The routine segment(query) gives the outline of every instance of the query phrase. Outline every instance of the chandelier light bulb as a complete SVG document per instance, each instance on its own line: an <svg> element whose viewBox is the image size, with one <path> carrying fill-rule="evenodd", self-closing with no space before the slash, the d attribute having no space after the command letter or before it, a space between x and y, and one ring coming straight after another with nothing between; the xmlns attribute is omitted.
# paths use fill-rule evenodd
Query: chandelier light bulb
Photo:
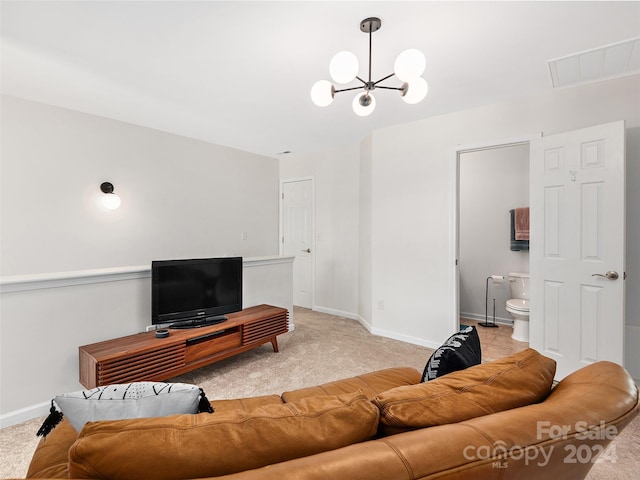
<svg viewBox="0 0 640 480"><path fill-rule="evenodd" d="M352 107L355 113L360 116L367 116L371 114L374 110L376 105L375 97L369 92L367 93L358 93L354 99L352 105Z"/></svg>
<svg viewBox="0 0 640 480"><path fill-rule="evenodd" d="M400 54L395 61L394 66L394 75L400 80L404 82L409 82L421 76L425 70L426 64L426 60L422 52L416 49L407 49Z"/></svg>
<svg viewBox="0 0 640 480"><path fill-rule="evenodd" d="M333 85L329 81L325 80L320 80L313 85L310 92L312 101L318 106L326 106L332 103L334 96L335 91Z"/></svg>
<svg viewBox="0 0 640 480"><path fill-rule="evenodd" d="M355 79L359 70L359 62L356 56L352 52L346 51L341 51L334 56L331 61L329 66L329 70L331 77L336 83L343 84L349 83Z"/></svg>
<svg viewBox="0 0 640 480"><path fill-rule="evenodd" d="M406 92L403 94L402 98L406 103L410 104L414 104L418 103L423 100L426 96L428 92L428 85L426 81L421 76L415 79L407 82Z"/></svg>

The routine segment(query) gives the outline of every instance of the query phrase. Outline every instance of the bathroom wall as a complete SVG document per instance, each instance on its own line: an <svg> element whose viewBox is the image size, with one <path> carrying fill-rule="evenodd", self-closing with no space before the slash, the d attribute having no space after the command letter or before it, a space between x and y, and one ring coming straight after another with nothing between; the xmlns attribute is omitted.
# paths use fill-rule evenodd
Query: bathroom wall
<svg viewBox="0 0 640 480"><path fill-rule="evenodd" d="M504 283L498 285L489 280L489 292L488 315L491 320L493 313L493 297L496 305L496 321L510 323L512 318L505 308L505 302L511 297L507 277L510 272L529 272L529 251L510 251L510 209L529 206L529 145L518 145L473 152L463 152L460 156L459 204L460 212L460 251L459 260L460 282L460 317L485 320L485 298L486 278L491 275L501 275L505 277Z"/></svg>

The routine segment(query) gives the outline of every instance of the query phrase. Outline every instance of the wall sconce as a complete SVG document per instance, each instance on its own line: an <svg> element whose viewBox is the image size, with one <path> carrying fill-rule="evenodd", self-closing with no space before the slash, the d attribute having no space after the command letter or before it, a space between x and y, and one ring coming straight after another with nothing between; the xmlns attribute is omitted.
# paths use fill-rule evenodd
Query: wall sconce
<svg viewBox="0 0 640 480"><path fill-rule="evenodd" d="M108 209L113 210L117 209L121 204L121 200L119 196L114 193L114 187L112 183L108 182L103 182L100 186L100 190L103 192L102 203L104 207Z"/></svg>

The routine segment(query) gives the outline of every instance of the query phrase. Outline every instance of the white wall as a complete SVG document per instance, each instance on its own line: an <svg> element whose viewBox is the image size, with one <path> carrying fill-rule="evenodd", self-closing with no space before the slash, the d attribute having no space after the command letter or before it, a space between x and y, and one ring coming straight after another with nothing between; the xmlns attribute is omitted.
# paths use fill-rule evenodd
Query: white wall
<svg viewBox="0 0 640 480"><path fill-rule="evenodd" d="M485 293L487 277L494 274L505 276L505 283L499 284L489 283L488 318L493 318L493 298L497 299L495 313L497 321L511 323L513 319L504 306L511 297L507 277L510 272L529 272L529 251L510 251L510 209L529 206L529 145L517 145L500 148L461 153L459 172L459 202L460 242L459 263L460 285L460 316L485 321Z"/></svg>
<svg viewBox="0 0 640 480"><path fill-rule="evenodd" d="M372 245L372 162L372 137L368 136L361 144L360 150L359 203L359 261L358 318L370 331L372 316Z"/></svg>
<svg viewBox="0 0 640 480"><path fill-rule="evenodd" d="M304 177L313 177L315 188L315 277L314 281L315 289L313 309L351 318L357 318L358 306L358 245L359 187L359 149L357 145L346 148L330 150L316 154L300 155L292 154L280 159L280 180Z"/></svg>
<svg viewBox="0 0 640 480"><path fill-rule="evenodd" d="M2 277L33 275L148 264L154 259L225 256L261 257L278 255L278 165L277 160L133 125L3 95L1 107L1 239ZM77 348L81 345L140 331L149 323L150 291L147 278L130 279L2 294L0 310L0 361L1 413L18 410L49 399L61 392L78 389ZM117 211L102 210L97 204L100 182L111 181L123 202ZM253 270L247 274L248 281L266 281L292 288L280 275L292 266L275 264L273 274ZM260 295L250 289L245 304L260 301ZM284 298L280 292L274 292L270 299Z"/></svg>
<svg viewBox="0 0 640 480"><path fill-rule="evenodd" d="M1 181L2 275L66 271L150 263L151 259L218 256L225 255L256 256L277 254L278 229L278 167L277 160L125 123L10 97L2 96L2 177ZM97 205L102 181L111 181L122 200L122 205L117 211L105 211ZM243 232L247 232L247 241L241 240Z"/></svg>
<svg viewBox="0 0 640 480"><path fill-rule="evenodd" d="M623 119L627 128L627 250L626 311L628 332L640 325L640 202L638 198L640 148L640 75L636 75L567 89L550 90L546 93L379 130L373 133L372 175L373 309L372 325L382 331L390 331L426 344L438 345L452 333L453 300L452 235L453 202L451 174L452 150L454 146L502 140L541 132L547 135ZM635 348L627 348L627 366L638 379L640 375L636 344ZM384 301L384 309L377 308L378 301Z"/></svg>
<svg viewBox="0 0 640 480"><path fill-rule="evenodd" d="M626 240L627 256L626 271L628 275L626 282L626 306L625 311L627 327L625 333L625 365L640 386L640 129L639 122L627 122L626 176L627 180L626 189L626 220L627 236ZM640 102L636 88L636 96L629 102L638 107Z"/></svg>
<svg viewBox="0 0 640 480"><path fill-rule="evenodd" d="M150 323L150 282L148 277L71 286L5 293L1 293L0 358L0 416L2 427L43 414L47 411L46 403L58 394L83 389L79 382L78 347L83 345L144 331L145 326Z"/></svg>
<svg viewBox="0 0 640 480"><path fill-rule="evenodd" d="M291 330L295 327L294 323L293 300L293 257L260 257L258 258L245 258L243 264L243 306L246 307L263 304L273 305L285 308L289 311L289 329Z"/></svg>

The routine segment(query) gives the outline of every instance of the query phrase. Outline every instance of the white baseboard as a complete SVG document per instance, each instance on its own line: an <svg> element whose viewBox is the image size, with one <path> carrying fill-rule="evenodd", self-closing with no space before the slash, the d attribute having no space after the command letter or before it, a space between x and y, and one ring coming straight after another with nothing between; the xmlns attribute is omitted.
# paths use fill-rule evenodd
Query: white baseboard
<svg viewBox="0 0 640 480"><path fill-rule="evenodd" d="M359 315L358 314L357 319L371 334L372 332L372 327L370 323L365 319Z"/></svg>
<svg viewBox="0 0 640 480"><path fill-rule="evenodd" d="M416 345L423 346L428 348L435 349L439 348L441 344L432 342L422 339L416 337L410 336L387 330L377 328L373 328L371 331L372 334L381 336L392 339L397 340Z"/></svg>
<svg viewBox="0 0 640 480"><path fill-rule="evenodd" d="M0 428L3 428L18 424L38 417L48 415L51 406L51 402L44 402L0 415Z"/></svg>
<svg viewBox="0 0 640 480"><path fill-rule="evenodd" d="M359 316L357 314L329 308L318 306L313 306L312 310L317 312L324 313L336 316L357 320Z"/></svg>
<svg viewBox="0 0 640 480"><path fill-rule="evenodd" d="M441 344L432 342L416 337L402 334L392 331L372 327L370 323L367 320L360 316L354 317L372 334L381 336L433 349L439 348ZM460 317L484 322L485 319L484 315L469 313L460 313ZM511 326L513 325L513 319L511 319L496 317L496 323ZM491 316L490 321L493 320Z"/></svg>
<svg viewBox="0 0 640 480"><path fill-rule="evenodd" d="M482 322L485 322L485 314L478 314L466 312L460 312L460 318L465 318ZM496 317L496 324L500 324L512 326L513 324L513 318ZM489 323L493 321L493 317L491 314L488 319Z"/></svg>
<svg viewBox="0 0 640 480"><path fill-rule="evenodd" d="M387 330L372 327L364 318L358 316L356 319L372 334L400 341L433 349L437 349L440 345L435 343L424 340L416 337L410 336Z"/></svg>

